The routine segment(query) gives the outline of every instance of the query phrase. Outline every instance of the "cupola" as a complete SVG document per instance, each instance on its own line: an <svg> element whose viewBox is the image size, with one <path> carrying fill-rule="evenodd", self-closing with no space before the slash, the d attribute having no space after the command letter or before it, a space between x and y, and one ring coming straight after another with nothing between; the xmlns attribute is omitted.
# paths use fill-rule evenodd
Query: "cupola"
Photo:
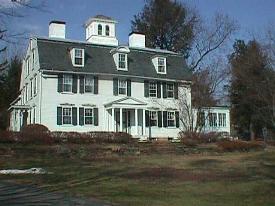
<svg viewBox="0 0 275 206"><path fill-rule="evenodd" d="M116 37L116 33L115 28L117 22L111 18L103 15L95 15L97 16L91 18L85 23L86 37L86 41L96 44L105 45L118 46L118 41Z"/></svg>

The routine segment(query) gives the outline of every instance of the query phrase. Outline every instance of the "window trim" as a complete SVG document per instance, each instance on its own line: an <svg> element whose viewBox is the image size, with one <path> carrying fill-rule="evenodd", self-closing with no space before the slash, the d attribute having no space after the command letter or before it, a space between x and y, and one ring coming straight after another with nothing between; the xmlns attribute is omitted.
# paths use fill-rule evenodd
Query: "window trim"
<svg viewBox="0 0 275 206"><path fill-rule="evenodd" d="M158 127L158 111L149 111L149 115L150 127ZM155 113L156 114L155 119L152 119L152 113ZM154 121L156 122L156 125L153 125L151 124L153 120Z"/></svg>
<svg viewBox="0 0 275 206"><path fill-rule="evenodd" d="M98 24L97 28L97 32L98 36L102 36L103 34L103 28L101 24Z"/></svg>
<svg viewBox="0 0 275 206"><path fill-rule="evenodd" d="M120 70L124 71L128 71L128 67L127 54L125 53L118 53L117 56L117 69ZM122 56L122 54L125 58L124 61L120 61L120 56ZM120 63L124 63L125 65L125 67L120 67Z"/></svg>
<svg viewBox="0 0 275 206"><path fill-rule="evenodd" d="M62 125L66 125L65 126L67 125L72 125L73 123L73 122L72 107L64 106L62 106ZM70 109L70 113L71 121L69 124L68 123L64 123L64 109Z"/></svg>
<svg viewBox="0 0 275 206"><path fill-rule="evenodd" d="M217 113L215 112L210 112L209 115L209 119L208 117L209 121L209 127L213 127L214 128L218 127L217 117Z"/></svg>
<svg viewBox="0 0 275 206"><path fill-rule="evenodd" d="M157 83L155 82L149 82L149 86L148 90L149 88L148 94L149 92L149 97L152 98L157 98L157 87ZM154 90L156 91L155 94L155 96L151 96L151 92L149 91ZM151 89L150 86L154 84L155 85L155 89Z"/></svg>
<svg viewBox="0 0 275 206"><path fill-rule="evenodd" d="M127 80L119 79L118 80L118 95L125 96L127 95L127 88L128 84L127 86ZM125 88L121 87L120 88L120 84L121 82L125 82ZM120 91L120 89L125 89L125 94L121 94Z"/></svg>
<svg viewBox="0 0 275 206"><path fill-rule="evenodd" d="M62 82L63 81L62 83L63 91L62 93L72 93L73 91L73 76L70 74L63 74ZM65 79L66 75L67 77L70 76L71 78L71 86L70 84L71 88L70 86L71 90L72 91L65 91ZM68 83L67 85L69 85Z"/></svg>
<svg viewBox="0 0 275 206"><path fill-rule="evenodd" d="M109 25L105 25L105 36L110 36L110 26ZM107 28L108 28L108 29L107 30ZM107 31L108 31L108 32L107 33Z"/></svg>
<svg viewBox="0 0 275 206"><path fill-rule="evenodd" d="M74 48L72 54L73 54L72 57L72 62L74 67L84 67L85 55L85 50L81 48ZM76 58L81 59L81 64L76 64ZM76 51L81 51L81 58L80 56L76 56Z"/></svg>
<svg viewBox="0 0 275 206"><path fill-rule="evenodd" d="M175 97L175 85L172 83L167 83L166 86L166 95L168 99L174 99ZM169 85L171 86L172 84L173 89L172 90L168 89ZM171 92L173 94L172 97L169 97L168 93Z"/></svg>
<svg viewBox="0 0 275 206"><path fill-rule="evenodd" d="M35 75L33 79L34 79L34 85L33 83L34 88L33 90L34 96L33 94L34 98L37 94L37 75Z"/></svg>
<svg viewBox="0 0 275 206"><path fill-rule="evenodd" d="M85 126L95 125L94 124L94 108L88 107L84 107L84 115L83 113L84 118L84 122L83 122ZM92 110L92 116L88 116L88 117L92 117L92 123L90 124L86 124L86 110L89 110L87 109Z"/></svg>
<svg viewBox="0 0 275 206"><path fill-rule="evenodd" d="M170 128L175 128L176 126L176 118L175 111L167 111L167 127ZM170 114L173 113L173 119L170 118L169 120L169 112ZM173 126L169 126L169 121L173 121Z"/></svg>
<svg viewBox="0 0 275 206"><path fill-rule="evenodd" d="M34 97L33 92L33 79L34 78L30 79L30 99L32 99L33 95Z"/></svg>
<svg viewBox="0 0 275 206"><path fill-rule="evenodd" d="M93 94L94 94L94 87L95 85L94 80L94 76L90 75L85 75L84 80L84 93ZM86 82L87 78L91 78L92 82L92 85L87 85L89 86L93 87L92 88L90 92L88 91L86 91Z"/></svg>
<svg viewBox="0 0 275 206"><path fill-rule="evenodd" d="M157 73L162 74L166 74L166 58L164 57L157 57ZM162 66L164 69L164 71L159 71L160 66ZM161 65L159 64L161 59L162 61L163 59L163 65Z"/></svg>

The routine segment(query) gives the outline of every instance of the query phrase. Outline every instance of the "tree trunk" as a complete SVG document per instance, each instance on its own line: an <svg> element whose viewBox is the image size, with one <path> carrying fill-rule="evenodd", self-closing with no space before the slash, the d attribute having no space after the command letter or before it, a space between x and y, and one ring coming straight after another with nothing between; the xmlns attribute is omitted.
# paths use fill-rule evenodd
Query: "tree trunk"
<svg viewBox="0 0 275 206"><path fill-rule="evenodd" d="M250 131L250 140L253 141L255 140L255 132L253 130L253 124L254 123L250 122L250 129L249 127Z"/></svg>

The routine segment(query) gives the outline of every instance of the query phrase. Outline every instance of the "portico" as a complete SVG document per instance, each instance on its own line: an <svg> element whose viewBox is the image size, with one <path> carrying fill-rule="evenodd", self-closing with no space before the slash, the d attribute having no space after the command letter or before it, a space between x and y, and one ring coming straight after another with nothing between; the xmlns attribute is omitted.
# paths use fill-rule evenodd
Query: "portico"
<svg viewBox="0 0 275 206"><path fill-rule="evenodd" d="M145 122L145 114L146 106L147 104L143 102L132 97L126 97L121 99L105 104L106 112L107 129L108 131L121 132L126 132L134 136L145 136L146 132L145 129L146 127Z"/></svg>

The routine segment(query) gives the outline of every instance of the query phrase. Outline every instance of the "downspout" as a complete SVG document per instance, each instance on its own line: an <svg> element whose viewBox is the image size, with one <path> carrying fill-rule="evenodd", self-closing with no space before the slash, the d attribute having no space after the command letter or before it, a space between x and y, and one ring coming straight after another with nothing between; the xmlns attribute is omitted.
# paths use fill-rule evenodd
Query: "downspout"
<svg viewBox="0 0 275 206"><path fill-rule="evenodd" d="M42 71L40 71L40 101L39 99L40 103L39 101L40 107L39 111L40 109L39 114L40 112L40 125L42 121L41 119L41 115L42 111L41 113L42 107L41 109L42 101Z"/></svg>

